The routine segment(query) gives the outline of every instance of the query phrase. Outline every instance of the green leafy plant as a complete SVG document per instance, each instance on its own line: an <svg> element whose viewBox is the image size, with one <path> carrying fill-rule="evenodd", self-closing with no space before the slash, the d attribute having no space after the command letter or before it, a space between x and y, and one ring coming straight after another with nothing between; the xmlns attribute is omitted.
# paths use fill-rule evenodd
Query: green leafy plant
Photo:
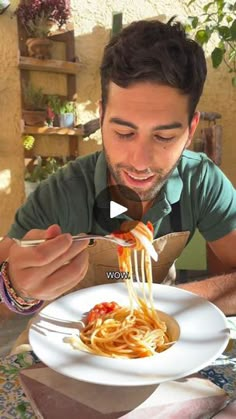
<svg viewBox="0 0 236 419"><path fill-rule="evenodd" d="M61 105L61 100L59 96L57 95L48 95L47 99L47 103L50 108L51 108L54 113L58 115L60 113Z"/></svg>
<svg viewBox="0 0 236 419"><path fill-rule="evenodd" d="M30 82L28 83L23 83L23 95L24 105L25 109L30 110L46 110L47 98L44 94L42 88L37 88Z"/></svg>
<svg viewBox="0 0 236 419"><path fill-rule="evenodd" d="M45 179L50 175L57 172L58 170L64 166L64 163L59 159L58 159L51 157L45 158L41 158L40 155L37 159L37 163L33 167L32 171L26 170L25 173L25 180L31 182L39 182Z"/></svg>
<svg viewBox="0 0 236 419"><path fill-rule="evenodd" d="M202 8L202 13L194 16L188 16L188 23L186 26L186 30L191 34L198 43L204 47L211 41L214 46L214 48L211 53L211 59L214 68L218 68L223 62L227 67L229 72L232 73L232 85L236 88L236 2L231 0L218 0L207 2ZM188 2L187 6L190 6L195 3L198 5L198 0L192 0Z"/></svg>
<svg viewBox="0 0 236 419"><path fill-rule="evenodd" d="M66 100L63 101L60 96L56 95L50 95L49 97L48 95L47 106L48 104L47 113L47 121L50 126L56 122L56 126L58 123L60 126L64 126L64 125L60 125L60 118L66 115L67 114L71 114L75 115L76 110L76 106L75 102Z"/></svg>
<svg viewBox="0 0 236 419"><path fill-rule="evenodd" d="M66 101L62 102L60 107L59 114L74 113L75 111L75 102L71 101Z"/></svg>
<svg viewBox="0 0 236 419"><path fill-rule="evenodd" d="M70 113L74 113L76 108L76 106L75 102L66 100L63 101L60 96L56 95L48 95L47 98L47 104L55 114L59 115L60 114Z"/></svg>
<svg viewBox="0 0 236 419"><path fill-rule="evenodd" d="M47 18L46 14L43 11L42 14L38 16L35 17L34 22L33 20L29 20L27 24L27 30L29 34L36 38L46 38L49 34L51 30L51 26L50 23Z"/></svg>

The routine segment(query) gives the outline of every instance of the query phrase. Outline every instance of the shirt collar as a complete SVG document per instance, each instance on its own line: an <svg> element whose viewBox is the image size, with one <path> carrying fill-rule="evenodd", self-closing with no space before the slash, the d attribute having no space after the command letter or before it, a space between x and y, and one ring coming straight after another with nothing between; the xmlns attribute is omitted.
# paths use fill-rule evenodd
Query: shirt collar
<svg viewBox="0 0 236 419"><path fill-rule="evenodd" d="M179 201L182 192L183 186L183 182L179 174L179 170L177 166L173 172L171 176L168 180L164 186L163 191L167 200L170 204L174 204L174 203Z"/></svg>
<svg viewBox="0 0 236 419"><path fill-rule="evenodd" d="M174 169L172 174L166 183L163 187L158 197L155 201L153 205L144 215L142 220L145 224L147 221L151 221L154 224L165 216L171 212L171 205L179 201L182 192L183 186L183 182L179 174L178 167Z"/></svg>

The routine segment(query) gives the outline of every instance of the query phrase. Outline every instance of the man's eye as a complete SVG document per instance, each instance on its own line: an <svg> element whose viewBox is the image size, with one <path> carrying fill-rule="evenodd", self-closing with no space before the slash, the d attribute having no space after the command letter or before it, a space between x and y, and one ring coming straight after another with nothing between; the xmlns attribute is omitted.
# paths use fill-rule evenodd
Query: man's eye
<svg viewBox="0 0 236 419"><path fill-rule="evenodd" d="M154 136L156 140L164 142L170 142L175 138L174 136L170 137L165 137L158 135L156 135Z"/></svg>
<svg viewBox="0 0 236 419"><path fill-rule="evenodd" d="M123 133L115 132L118 137L122 139L131 138L134 134L133 132L129 133Z"/></svg>

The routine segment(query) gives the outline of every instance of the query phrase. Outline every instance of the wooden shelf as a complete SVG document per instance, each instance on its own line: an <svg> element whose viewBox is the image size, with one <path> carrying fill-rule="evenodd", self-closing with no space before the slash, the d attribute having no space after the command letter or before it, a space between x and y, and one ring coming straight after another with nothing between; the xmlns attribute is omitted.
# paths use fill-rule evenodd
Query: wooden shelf
<svg viewBox="0 0 236 419"><path fill-rule="evenodd" d="M18 39L20 52L19 57L18 67L20 71L21 91L23 90L23 83L27 84L31 81L31 72L42 72L54 74L56 79L57 74L64 74L64 78L66 83L66 93L65 98L70 101L75 100L77 90L76 85L77 77L76 77L82 66L75 54L75 44L73 24L69 25L66 30L56 32L50 37L54 43L64 43L64 53L57 56L60 59L40 59L28 56L28 49L26 43L28 36L27 32L18 19ZM22 130L24 134L31 134L37 136L37 144L34 150L41 155L66 156L73 159L79 155L79 149L80 137L87 136L87 127L82 125L77 128L54 127L40 126L25 126ZM21 97L22 105L22 109L24 109L24 99L22 93ZM29 151L33 158L34 149ZM48 147L49 152L45 152L45 147ZM40 142L42 152L40 154ZM51 135L51 139L46 137Z"/></svg>
<svg viewBox="0 0 236 419"><path fill-rule="evenodd" d="M76 74L79 72L81 65L82 64L74 62L59 60L43 60L24 56L20 56L19 63L19 67L21 70L38 71L49 72L69 74Z"/></svg>
<svg viewBox="0 0 236 419"><path fill-rule="evenodd" d="M84 132L83 128L76 128L56 127L50 127L44 126L40 127L34 126L25 126L24 129L23 133L25 134L29 134L48 135L64 135L83 136Z"/></svg>

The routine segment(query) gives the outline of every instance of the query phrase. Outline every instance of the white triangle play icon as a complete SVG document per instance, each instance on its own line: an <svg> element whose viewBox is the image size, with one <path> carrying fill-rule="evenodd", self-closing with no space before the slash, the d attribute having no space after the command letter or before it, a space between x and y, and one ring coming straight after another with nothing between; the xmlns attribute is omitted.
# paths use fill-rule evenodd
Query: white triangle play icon
<svg viewBox="0 0 236 419"><path fill-rule="evenodd" d="M128 209L125 207L113 201L110 201L110 218L113 218L127 211Z"/></svg>

